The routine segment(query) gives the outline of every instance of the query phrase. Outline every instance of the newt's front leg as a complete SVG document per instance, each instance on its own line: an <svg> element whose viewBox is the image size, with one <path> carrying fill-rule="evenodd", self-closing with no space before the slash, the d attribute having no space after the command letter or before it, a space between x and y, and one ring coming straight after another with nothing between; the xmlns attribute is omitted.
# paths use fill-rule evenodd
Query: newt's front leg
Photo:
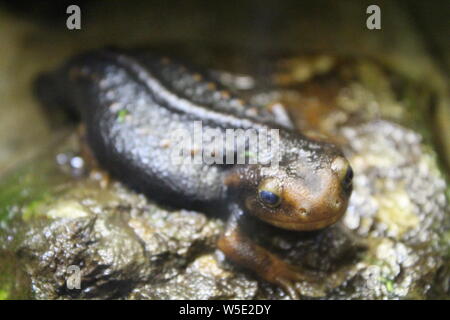
<svg viewBox="0 0 450 320"><path fill-rule="evenodd" d="M254 242L242 232L239 220L242 214L235 209L227 224L226 230L222 236L218 239L218 247L229 259L238 264L254 271L262 278L269 282L277 285L283 288L289 295L293 299L298 299L300 294L295 286L295 282L305 280L312 280L306 274L299 269L285 262L275 255Z"/></svg>

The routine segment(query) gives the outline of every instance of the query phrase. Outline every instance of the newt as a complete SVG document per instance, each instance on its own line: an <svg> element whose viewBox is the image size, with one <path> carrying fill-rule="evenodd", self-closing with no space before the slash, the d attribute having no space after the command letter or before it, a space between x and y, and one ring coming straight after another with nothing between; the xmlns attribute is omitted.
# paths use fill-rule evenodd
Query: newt
<svg viewBox="0 0 450 320"><path fill-rule="evenodd" d="M108 173L133 189L160 203L176 207L201 211L207 214L224 214L227 220L225 229L216 246L232 261L254 272L263 279L282 288L294 299L302 294L296 289L295 282L307 279L303 271L291 265L255 242L245 231L244 224L260 221L278 228L302 232L323 229L337 222L345 213L352 190L353 170L339 147L334 144L308 138L267 110L249 105L207 72L170 57L159 55L146 50L101 49L75 56L56 70L39 76L35 83L35 91L42 104L68 108L77 114L85 126L87 142L97 161ZM228 129L278 130L278 166L271 166L266 163L227 163L186 162L173 163L173 150L176 145L172 133L181 129L192 134L195 121L201 121L203 130L212 129L224 133ZM196 151L192 145L192 156Z"/></svg>

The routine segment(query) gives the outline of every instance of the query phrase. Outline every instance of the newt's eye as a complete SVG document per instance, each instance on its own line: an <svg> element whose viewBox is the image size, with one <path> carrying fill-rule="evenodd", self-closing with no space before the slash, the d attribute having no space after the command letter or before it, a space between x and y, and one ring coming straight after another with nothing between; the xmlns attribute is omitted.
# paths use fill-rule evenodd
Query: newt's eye
<svg viewBox="0 0 450 320"><path fill-rule="evenodd" d="M350 165L347 160L341 157L337 157L333 162L331 166L332 170L336 173L341 181L342 186L343 188L346 192L350 192L352 188L353 171Z"/></svg>
<svg viewBox="0 0 450 320"><path fill-rule="evenodd" d="M264 180L260 185L258 189L258 194L261 201L266 205L273 208L277 207L281 204L281 200L280 191L281 189L277 180L273 178L269 178L269 179Z"/></svg>

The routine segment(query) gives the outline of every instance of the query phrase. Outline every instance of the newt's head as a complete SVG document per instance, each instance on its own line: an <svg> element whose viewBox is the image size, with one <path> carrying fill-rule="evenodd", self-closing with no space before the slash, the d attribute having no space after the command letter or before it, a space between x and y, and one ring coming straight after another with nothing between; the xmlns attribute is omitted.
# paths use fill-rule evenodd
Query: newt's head
<svg viewBox="0 0 450 320"><path fill-rule="evenodd" d="M281 162L278 168L254 166L241 170L239 174L232 179L234 185L240 184L241 186L236 194L246 211L268 223L281 228L292 230L317 230L328 226L338 221L345 213L352 190L353 171L347 160L335 146L330 144L320 143L309 153L285 159Z"/></svg>

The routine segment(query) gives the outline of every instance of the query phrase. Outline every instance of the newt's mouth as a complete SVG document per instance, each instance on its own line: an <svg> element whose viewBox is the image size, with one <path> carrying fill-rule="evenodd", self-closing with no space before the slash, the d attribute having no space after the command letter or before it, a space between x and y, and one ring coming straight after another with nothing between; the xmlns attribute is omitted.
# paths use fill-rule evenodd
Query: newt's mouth
<svg viewBox="0 0 450 320"><path fill-rule="evenodd" d="M277 227L289 230L298 231L310 231L322 229L331 225L335 223L345 214L345 210L343 210L340 213L326 218L314 220L306 221L302 221L299 219L294 221L290 220L289 221L285 220L269 219L265 218L264 220L268 223Z"/></svg>

